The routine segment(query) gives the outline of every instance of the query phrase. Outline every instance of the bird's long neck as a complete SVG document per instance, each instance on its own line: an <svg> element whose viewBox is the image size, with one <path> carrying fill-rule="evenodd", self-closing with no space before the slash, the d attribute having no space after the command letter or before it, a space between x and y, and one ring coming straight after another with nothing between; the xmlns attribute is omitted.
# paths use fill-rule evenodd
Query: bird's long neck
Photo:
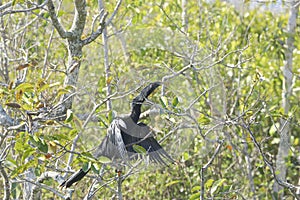
<svg viewBox="0 0 300 200"><path fill-rule="evenodd" d="M141 102L133 102L132 105L132 109L131 114L130 116L135 123L137 123L139 119L141 112L141 106L143 102L143 101Z"/></svg>
<svg viewBox="0 0 300 200"><path fill-rule="evenodd" d="M131 114L130 116L135 123L137 123L140 117L141 112L141 108L142 104L145 100L160 84L159 82L155 82L150 84L142 90L140 94L136 97L133 99L132 104L132 109Z"/></svg>

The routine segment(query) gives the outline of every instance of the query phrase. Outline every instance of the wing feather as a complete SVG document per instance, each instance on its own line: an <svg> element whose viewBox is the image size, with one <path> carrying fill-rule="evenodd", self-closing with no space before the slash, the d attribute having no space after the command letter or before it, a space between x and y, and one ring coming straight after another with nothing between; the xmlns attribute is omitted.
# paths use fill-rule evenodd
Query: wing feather
<svg viewBox="0 0 300 200"><path fill-rule="evenodd" d="M114 119L109 127L107 131L108 136L113 145L116 145L118 152L119 153L121 158L125 161L127 161L129 160L125 145L123 140L122 135L121 127L126 127L126 125L122 119Z"/></svg>

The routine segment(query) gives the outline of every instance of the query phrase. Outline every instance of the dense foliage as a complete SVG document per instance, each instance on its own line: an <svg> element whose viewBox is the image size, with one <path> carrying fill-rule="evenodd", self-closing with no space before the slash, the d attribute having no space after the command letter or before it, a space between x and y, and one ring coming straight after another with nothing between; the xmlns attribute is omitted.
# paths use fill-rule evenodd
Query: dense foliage
<svg viewBox="0 0 300 200"><path fill-rule="evenodd" d="M25 172L32 168L38 178L44 171L56 171L64 174L70 154L74 153L74 159L71 166L74 170L93 163L93 173L75 186L74 199L80 199L85 196L94 177L102 165L102 161L98 162L91 157L91 152L104 136L109 123L116 115L128 113L130 109L130 102L145 82L163 80L166 87L149 98L152 104L144 106L143 110L158 110L159 114L153 114L145 119L157 132L156 138L165 140L161 143L177 162L169 167L150 166L145 170L140 167L124 180L122 187L123 199L199 199L204 185L204 199L271 199L274 177L265 161L264 156L274 165L280 137L280 127L279 122L282 117L291 121L290 151L286 162L288 166L287 182L297 185L299 177L299 140L300 136L299 121L299 83L300 44L299 37L295 37L293 94L291 98L291 108L288 114L283 113L282 102L283 75L281 69L285 62L287 14L251 9L239 10L224 2L188 1L186 10L187 25L183 25L183 8L180 1L123 1L112 23L108 28L108 36L110 71L107 79L103 62L104 56L101 36L95 41L84 48L82 62L72 110L68 110L66 118L62 121L55 119L40 122L32 135L26 130L7 131L3 126L1 133L1 156L6 155L0 163L12 182L11 198L22 197L22 184L26 179ZM27 113L37 111L43 108L53 108L59 101L61 96L74 89L70 86L63 86L68 56L66 44L53 27L47 11L42 8L31 12L9 14L1 17L1 44L5 54L1 55L0 90L1 104L10 116L31 127L35 127ZM72 28L73 5L71 0L62 1L58 15L65 28ZM88 34L96 27L92 17L98 14L98 1L90 0L87 4L88 20L85 26L84 36ZM111 181L96 193L96 199L110 199L115 193L112 189L117 189L117 181ZM108 111L105 102L108 84L113 95L111 99L112 110ZM75 152L68 152L77 133L81 133ZM114 169L107 167L108 172L103 178L104 182L111 180L115 175ZM59 198L50 191L43 188L43 198ZM107 0L104 5L109 13L113 12L116 5ZM59 185L54 179L42 182L49 187L55 188ZM89 124L85 124L86 117L99 104ZM288 189L284 191L286 199L293 199L292 195ZM26 1L14 1L25 6ZM4 196L4 191L0 191L0 196ZM207 168L202 168L208 163ZM262 151L256 145L255 140Z"/></svg>

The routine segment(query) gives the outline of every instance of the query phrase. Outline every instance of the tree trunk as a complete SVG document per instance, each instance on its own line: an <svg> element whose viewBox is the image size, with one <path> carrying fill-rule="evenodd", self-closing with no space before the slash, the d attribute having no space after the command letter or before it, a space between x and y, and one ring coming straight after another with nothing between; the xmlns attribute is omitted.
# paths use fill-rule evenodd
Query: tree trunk
<svg viewBox="0 0 300 200"><path fill-rule="evenodd" d="M290 108L290 99L292 92L292 86L293 76L292 67L294 44L294 37L296 25L296 21L298 12L299 5L297 5L297 0L291 3L290 15L287 29L288 33L287 44L287 48L285 53L286 59L285 64L283 68L283 73L284 77L283 82L282 100L282 104L284 111L284 115L288 115ZM282 181L286 181L287 167L285 161L288 155L290 146L290 123L288 119L281 118L280 123L280 140L278 152L276 159L276 172L278 172L277 178ZM276 199L283 199L283 189L276 181L273 186L273 190Z"/></svg>
<svg viewBox="0 0 300 200"><path fill-rule="evenodd" d="M81 63L82 51L82 43L80 39L79 38L77 39L68 39L68 65L67 74L64 81L64 86L72 86L73 88L71 92L67 94L63 95L62 99L61 99L63 107L63 113L65 113L67 109L71 109L72 107L73 97L69 97L76 91L76 86L78 81L79 71Z"/></svg>
<svg viewBox="0 0 300 200"><path fill-rule="evenodd" d="M188 24L187 9L187 0L182 0L181 5L182 3L182 11L181 15L182 21L182 29L186 34L188 30Z"/></svg>
<svg viewBox="0 0 300 200"><path fill-rule="evenodd" d="M103 30L102 37L103 44L104 56L104 63L105 71L106 85L107 89L106 94L107 96L111 95L111 83L110 85L111 79L111 73L109 61L108 43L107 29L106 26ZM98 0L98 1L99 13L100 11L105 9L104 4L102 0ZM111 100L108 100L107 103L107 109L109 112L112 108L112 105Z"/></svg>

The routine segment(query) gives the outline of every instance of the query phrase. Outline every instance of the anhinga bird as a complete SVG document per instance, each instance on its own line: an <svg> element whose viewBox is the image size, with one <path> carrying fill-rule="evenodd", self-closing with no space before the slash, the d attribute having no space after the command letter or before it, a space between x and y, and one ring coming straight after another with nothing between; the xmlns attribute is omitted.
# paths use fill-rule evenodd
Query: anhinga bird
<svg viewBox="0 0 300 200"><path fill-rule="evenodd" d="M130 158L134 158L138 153L134 150L134 145L138 145L144 148L149 156L150 160L155 163L168 166L167 165L174 162L172 158L168 154L157 141L153 136L152 132L149 126L143 123L139 122L141 112L141 108L142 104L146 99L157 87L162 84L159 82L154 82L145 87L138 96L133 99L132 106L132 110L130 114L124 117L119 117L113 120L108 129L107 134L95 152L94 157L99 158L100 156L104 156L109 158L113 161L117 162L121 160L122 162L127 163ZM74 183L80 180L89 172L81 169L74 173L70 178L63 182L60 186L63 187L69 187Z"/></svg>

